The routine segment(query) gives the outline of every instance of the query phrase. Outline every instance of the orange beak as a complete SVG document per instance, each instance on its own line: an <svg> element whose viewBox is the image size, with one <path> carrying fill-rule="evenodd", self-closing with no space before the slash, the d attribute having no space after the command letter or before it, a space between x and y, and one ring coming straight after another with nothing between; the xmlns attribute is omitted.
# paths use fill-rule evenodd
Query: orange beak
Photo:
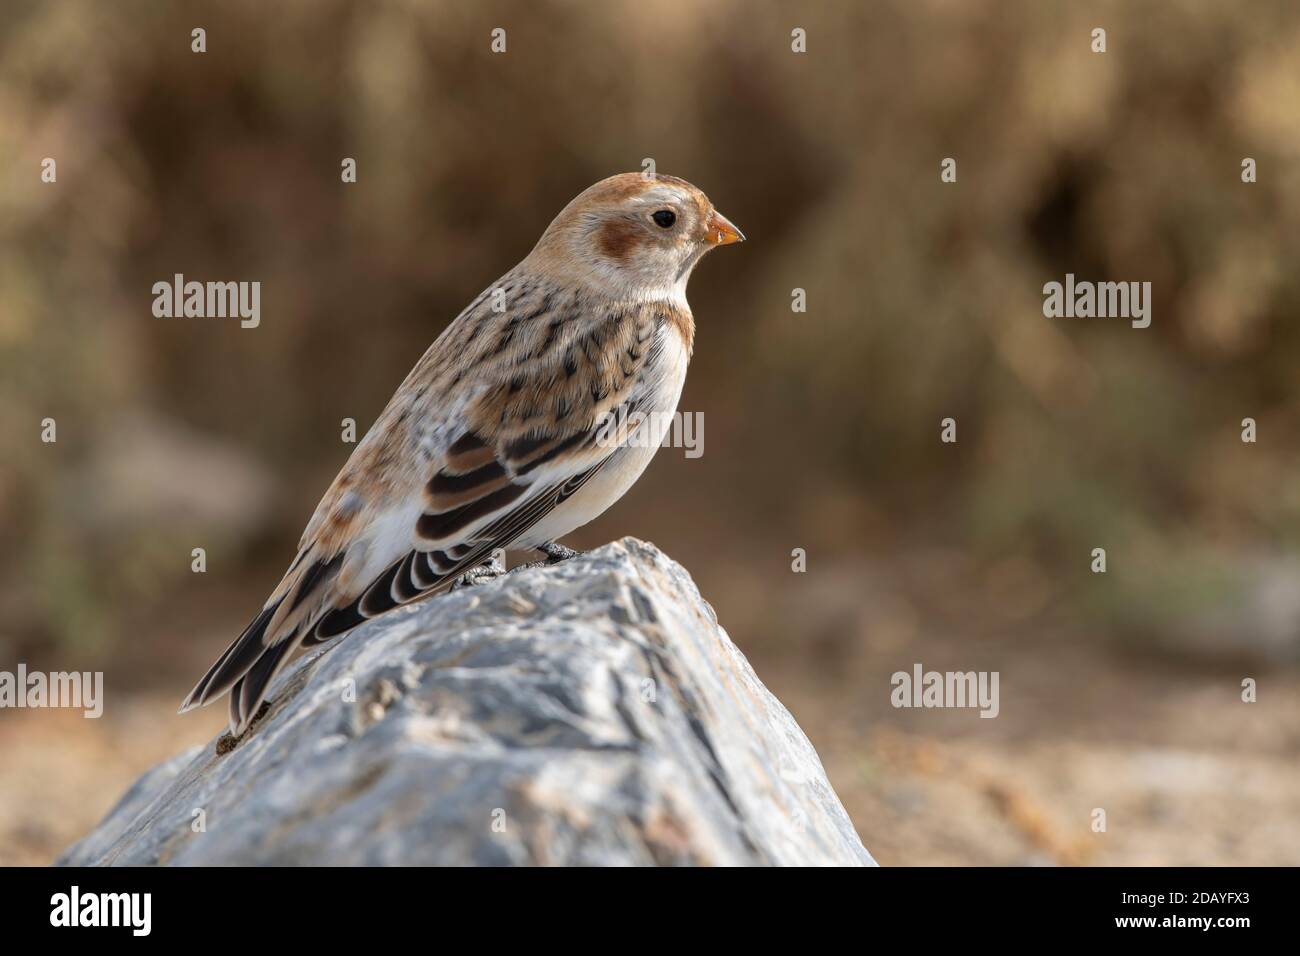
<svg viewBox="0 0 1300 956"><path fill-rule="evenodd" d="M703 240L713 246L724 245L744 241L745 237L743 233L723 215L715 210L710 215L706 221L706 234Z"/></svg>

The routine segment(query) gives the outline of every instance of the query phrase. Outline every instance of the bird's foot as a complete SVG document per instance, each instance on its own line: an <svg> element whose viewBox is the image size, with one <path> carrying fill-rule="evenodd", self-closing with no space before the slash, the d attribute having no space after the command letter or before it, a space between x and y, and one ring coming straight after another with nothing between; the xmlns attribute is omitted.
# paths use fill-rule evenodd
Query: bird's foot
<svg viewBox="0 0 1300 956"><path fill-rule="evenodd" d="M506 572L504 557L504 552L499 549L493 552L489 561L462 574L452 586L450 590L455 591L467 587L471 587L486 583L500 576Z"/></svg>
<svg viewBox="0 0 1300 956"><path fill-rule="evenodd" d="M539 545L534 549L546 554L546 564L555 564L577 557L581 552L555 542L546 542Z"/></svg>
<svg viewBox="0 0 1300 956"><path fill-rule="evenodd" d="M511 572L535 568L547 567L568 560L581 554L581 552L554 542L546 542L536 546L534 550L540 551L546 556L544 560L531 562L517 566Z"/></svg>

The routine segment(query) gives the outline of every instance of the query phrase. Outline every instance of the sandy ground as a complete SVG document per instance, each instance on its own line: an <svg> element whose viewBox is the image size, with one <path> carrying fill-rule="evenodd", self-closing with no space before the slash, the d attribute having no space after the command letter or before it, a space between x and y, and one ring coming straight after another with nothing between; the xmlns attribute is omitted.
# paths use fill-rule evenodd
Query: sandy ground
<svg viewBox="0 0 1300 956"><path fill-rule="evenodd" d="M780 694L817 746L829 776L868 847L882 865L1297 865L1300 857L1300 678L1293 673L1264 678L1265 697L1255 704L1242 703L1236 685L1222 678L1138 670L1126 673L1077 655L1052 667L1059 687L1043 686L1026 708L1003 695L1003 713L996 720L982 720L973 712L899 711L869 719L836 689L793 681ZM1105 832L1092 828L1096 809L1105 810ZM1104 695L1091 691L1102 679L1108 683ZM1062 724L1060 712L1083 710Z"/></svg>
<svg viewBox="0 0 1300 956"><path fill-rule="evenodd" d="M97 719L85 719L79 712L64 710L11 710L0 713L0 751L4 764L0 772L0 865L45 865L94 826L144 770L186 748L212 739L224 722L224 709L217 706L178 718L175 710L183 693L127 696Z"/></svg>

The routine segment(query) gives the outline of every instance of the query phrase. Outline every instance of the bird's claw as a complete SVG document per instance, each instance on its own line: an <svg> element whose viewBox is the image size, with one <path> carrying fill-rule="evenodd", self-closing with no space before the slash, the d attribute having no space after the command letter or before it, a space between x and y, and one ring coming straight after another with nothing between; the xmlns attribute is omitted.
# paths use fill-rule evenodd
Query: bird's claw
<svg viewBox="0 0 1300 956"><path fill-rule="evenodd" d="M463 573L452 586L450 590L455 591L467 587L471 587L486 583L504 574L506 570L503 553L499 551L494 551L489 561Z"/></svg>

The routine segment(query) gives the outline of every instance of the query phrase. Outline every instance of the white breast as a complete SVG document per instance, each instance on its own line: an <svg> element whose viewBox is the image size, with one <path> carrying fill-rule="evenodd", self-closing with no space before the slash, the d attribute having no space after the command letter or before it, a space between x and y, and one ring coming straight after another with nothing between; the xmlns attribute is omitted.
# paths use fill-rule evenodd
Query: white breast
<svg viewBox="0 0 1300 956"><path fill-rule="evenodd" d="M637 406L654 413L641 428L650 432L644 436L638 430L635 443L617 449L603 468L574 495L552 511L511 547L524 549L555 540L590 522L622 497L646 469L669 428L683 389L689 358L680 336L666 325L659 330L658 359L647 369L645 378L634 393Z"/></svg>

